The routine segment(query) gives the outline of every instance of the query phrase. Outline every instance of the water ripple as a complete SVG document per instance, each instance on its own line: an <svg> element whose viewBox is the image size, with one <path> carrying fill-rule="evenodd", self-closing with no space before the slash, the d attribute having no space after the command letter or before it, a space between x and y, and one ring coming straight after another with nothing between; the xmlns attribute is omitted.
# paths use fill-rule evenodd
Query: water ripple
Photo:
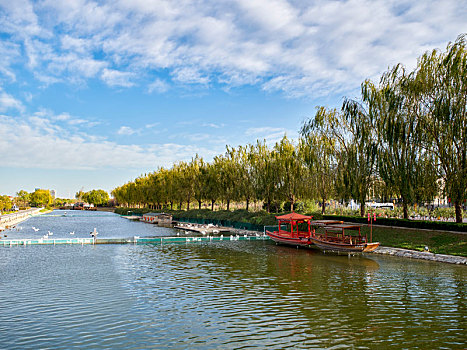
<svg viewBox="0 0 467 350"><path fill-rule="evenodd" d="M379 347L388 349L409 348L461 348L465 346L466 294L466 267L455 266L381 257L361 257L325 256L314 251L290 249L265 242L228 242L176 245L133 245L20 247L0 249L0 349L158 349L162 348L189 349L297 348L362 349Z"/></svg>

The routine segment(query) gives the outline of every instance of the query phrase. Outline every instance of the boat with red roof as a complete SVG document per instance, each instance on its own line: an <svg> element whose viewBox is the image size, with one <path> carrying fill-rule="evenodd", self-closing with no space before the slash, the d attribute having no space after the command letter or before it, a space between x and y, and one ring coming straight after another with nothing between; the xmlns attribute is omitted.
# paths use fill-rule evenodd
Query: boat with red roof
<svg viewBox="0 0 467 350"><path fill-rule="evenodd" d="M266 231L266 234L275 242L289 245L309 247L315 245L320 249L324 251L343 252L355 253L356 252L370 252L374 250L379 246L379 242L369 242L367 236L361 234L361 226L353 224L344 224L343 221L333 220L317 220L313 221L311 216L304 215L293 212L292 213L279 216L275 216L278 221L278 231Z"/></svg>

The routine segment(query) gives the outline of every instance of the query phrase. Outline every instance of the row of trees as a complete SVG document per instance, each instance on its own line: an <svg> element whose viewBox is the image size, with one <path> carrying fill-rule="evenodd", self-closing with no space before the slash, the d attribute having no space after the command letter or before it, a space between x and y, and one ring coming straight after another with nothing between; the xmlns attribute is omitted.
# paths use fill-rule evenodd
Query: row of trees
<svg viewBox="0 0 467 350"><path fill-rule="evenodd" d="M467 195L467 113L467 53L465 36L462 35L443 52L434 50L420 57L416 68L410 73L400 64L384 73L378 85L368 80L362 84L360 100L345 99L340 109L318 108L316 114L301 126L299 140L295 143L285 137L270 148L264 141L236 148L228 147L226 153L216 157L209 164L197 156L190 162L179 162L169 169L161 168L115 189L111 192L118 202L128 205L159 206L185 203L189 210L191 202L197 202L200 209L203 201L209 201L213 210L216 202L222 201L229 210L231 202L243 202L248 210L251 201L264 203L269 211L274 201L289 201L292 209L298 200L319 199L324 213L326 201L332 198L345 202L353 198L361 204L361 215L364 215L365 203L369 198L379 197L384 200L396 197L402 201L404 217L408 217L408 206L417 202L431 201L441 189L455 205L457 223L462 221L462 204Z"/></svg>

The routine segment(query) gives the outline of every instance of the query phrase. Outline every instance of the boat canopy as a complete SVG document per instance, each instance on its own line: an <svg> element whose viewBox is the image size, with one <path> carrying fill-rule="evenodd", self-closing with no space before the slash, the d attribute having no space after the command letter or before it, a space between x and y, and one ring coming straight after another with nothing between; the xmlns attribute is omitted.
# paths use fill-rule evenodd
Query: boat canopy
<svg viewBox="0 0 467 350"><path fill-rule="evenodd" d="M312 216L308 216L299 214L294 212L292 212L292 213L279 216L276 216L276 219L282 221L300 221L311 220L312 218Z"/></svg>

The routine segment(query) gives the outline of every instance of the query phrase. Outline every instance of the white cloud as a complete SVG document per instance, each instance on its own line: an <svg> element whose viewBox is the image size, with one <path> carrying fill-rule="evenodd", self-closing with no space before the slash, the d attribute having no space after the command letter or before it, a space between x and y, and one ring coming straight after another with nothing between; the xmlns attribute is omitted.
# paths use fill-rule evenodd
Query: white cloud
<svg viewBox="0 0 467 350"><path fill-rule="evenodd" d="M273 133L280 133L284 134L286 131L287 130L283 128L265 127L256 127L252 128L248 128L245 132L246 136L261 135Z"/></svg>
<svg viewBox="0 0 467 350"><path fill-rule="evenodd" d="M163 93L168 91L170 87L168 83L160 79L156 78L148 87L148 92L150 93L155 92L159 93Z"/></svg>
<svg viewBox="0 0 467 350"><path fill-rule="evenodd" d="M221 124L209 123L203 123L202 126L204 127L208 127L212 128L219 129L225 126L225 124Z"/></svg>
<svg viewBox="0 0 467 350"><path fill-rule="evenodd" d="M26 0L1 3L4 14L0 19L2 30L11 36L8 44L0 43L0 53L7 53L0 64L0 73L15 79L15 74L11 67L23 47L29 67L40 81L49 84L63 80L78 83L97 77L112 87L129 87L149 81L146 91L164 93L174 82L178 86L198 84L205 89L217 83L225 89L246 84L256 85L266 91L280 91L289 97L314 96L353 90L366 78L375 78L389 66L401 62L411 67L415 65L417 57L429 48L443 47L467 29L467 8L463 2L454 0L438 0L425 2L369 0L328 1L320 0L309 2L279 0L175 1L120 0L116 1L59 1L47 0L32 3ZM160 78L161 70L171 78L172 82Z"/></svg>
<svg viewBox="0 0 467 350"><path fill-rule="evenodd" d="M21 112L24 111L24 107L21 101L15 98L9 94L5 92L0 88L0 112L4 112L11 109L15 109Z"/></svg>
<svg viewBox="0 0 467 350"><path fill-rule="evenodd" d="M132 135L138 132L130 127L126 126L121 126L119 130L118 129L117 134L122 135Z"/></svg>
<svg viewBox="0 0 467 350"><path fill-rule="evenodd" d="M146 123L145 128L149 129L154 128L160 125L160 123L158 122L154 123L147 124Z"/></svg>
<svg viewBox="0 0 467 350"><path fill-rule="evenodd" d="M60 121L65 121L71 119L71 115L67 113L63 113L53 117L53 119Z"/></svg>
<svg viewBox="0 0 467 350"><path fill-rule="evenodd" d="M188 160L197 153L205 157L210 158L214 156L214 152L208 149L194 146L180 145L174 143L152 144L144 146L136 145L121 145L117 143L108 141L96 136L83 133L73 133L63 128L50 119L44 117L34 116L24 120L0 115L0 149L2 149L2 166L23 168L68 169L94 169L111 168L140 169L144 167L154 169L158 166L170 166L175 162L181 160Z"/></svg>
<svg viewBox="0 0 467 350"><path fill-rule="evenodd" d="M179 82L187 84L206 84L209 82L209 78L207 76L203 76L201 72L196 68L192 67L182 67L174 70L172 74L173 75L173 79Z"/></svg>
<svg viewBox="0 0 467 350"><path fill-rule="evenodd" d="M132 87L135 84L130 81L133 78L134 74L130 72L124 72L116 70L105 68L107 69L104 69L101 76L102 80L110 86Z"/></svg>
<svg viewBox="0 0 467 350"><path fill-rule="evenodd" d="M288 138L294 139L298 137L297 131L284 128L270 127L253 127L249 128L245 131L245 135L250 138L255 138L255 140L265 140L269 144L273 144L281 139L285 136L290 137Z"/></svg>

